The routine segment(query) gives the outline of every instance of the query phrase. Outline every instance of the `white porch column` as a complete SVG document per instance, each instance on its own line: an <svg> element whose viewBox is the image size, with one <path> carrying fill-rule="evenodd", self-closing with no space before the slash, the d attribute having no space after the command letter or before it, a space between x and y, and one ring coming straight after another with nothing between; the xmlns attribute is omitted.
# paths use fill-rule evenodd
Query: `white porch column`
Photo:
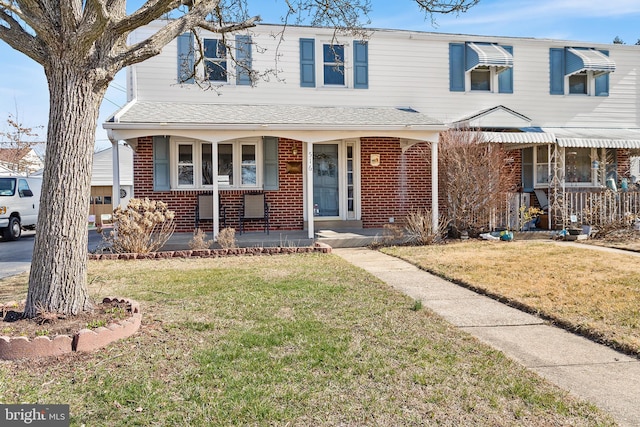
<svg viewBox="0 0 640 427"><path fill-rule="evenodd" d="M112 147L112 172L113 180L112 187L112 205L114 209L120 205L121 201L120 196L120 180L119 157L119 145L117 140L111 139Z"/></svg>
<svg viewBox="0 0 640 427"><path fill-rule="evenodd" d="M213 196L213 237L216 241L220 230L219 228L220 224L219 215L220 210L219 201L218 163L218 144L214 142L212 145L212 164Z"/></svg>
<svg viewBox="0 0 640 427"><path fill-rule="evenodd" d="M313 174L313 142L306 142L307 151L306 160L307 160L306 175L306 188L307 192L306 196L306 206L308 230L308 238L313 239L315 234L314 229L314 219Z"/></svg>
<svg viewBox="0 0 640 427"><path fill-rule="evenodd" d="M432 191L432 209L432 229L434 234L438 233L439 223L439 211L438 196L439 192L438 181L438 142L431 142L431 169Z"/></svg>

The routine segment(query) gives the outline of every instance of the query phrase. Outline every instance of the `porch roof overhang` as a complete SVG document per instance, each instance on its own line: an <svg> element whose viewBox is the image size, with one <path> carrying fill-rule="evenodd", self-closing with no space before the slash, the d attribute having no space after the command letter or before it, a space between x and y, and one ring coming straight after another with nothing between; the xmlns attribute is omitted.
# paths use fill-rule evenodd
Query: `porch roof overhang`
<svg viewBox="0 0 640 427"><path fill-rule="evenodd" d="M634 149L640 149L640 128L613 129L603 128L548 128L544 127L543 131L555 134L558 146L563 147L588 148L611 148Z"/></svg>
<svg viewBox="0 0 640 427"><path fill-rule="evenodd" d="M507 144L549 144L555 142L555 136L553 133L545 132L529 132L526 131L522 132L481 132L482 136L484 142L500 143Z"/></svg>
<svg viewBox="0 0 640 427"><path fill-rule="evenodd" d="M349 107L282 105L193 104L186 103L132 101L102 125L114 140L127 140L150 135L179 135L214 141L219 141L249 136L278 136L313 142L335 138L344 138L364 136L388 136L418 140L437 141L439 132L448 129L443 123L410 108L376 107Z"/></svg>

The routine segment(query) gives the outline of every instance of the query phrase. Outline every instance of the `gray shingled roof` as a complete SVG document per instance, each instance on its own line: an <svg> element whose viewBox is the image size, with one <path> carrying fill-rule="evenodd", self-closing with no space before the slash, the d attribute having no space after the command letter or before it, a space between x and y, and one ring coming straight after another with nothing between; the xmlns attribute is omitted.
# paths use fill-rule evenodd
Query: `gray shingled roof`
<svg viewBox="0 0 640 427"><path fill-rule="evenodd" d="M300 125L312 127L353 126L389 127L400 126L431 126L442 127L443 123L409 108L375 107L326 107L291 105L249 105L197 104L166 102L154 102L138 101L123 110L116 122L123 124L153 124L164 123L168 124L219 125Z"/></svg>

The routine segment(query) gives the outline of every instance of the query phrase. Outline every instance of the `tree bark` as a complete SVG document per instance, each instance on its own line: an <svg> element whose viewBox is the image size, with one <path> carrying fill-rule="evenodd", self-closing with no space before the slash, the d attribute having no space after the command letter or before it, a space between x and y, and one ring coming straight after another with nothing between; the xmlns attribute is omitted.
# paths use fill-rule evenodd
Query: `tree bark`
<svg viewBox="0 0 640 427"><path fill-rule="evenodd" d="M73 64L74 58L69 58L66 62L54 58L46 69L50 95L50 106L44 176L32 263L24 317L35 317L40 312L54 312L71 315L91 310L92 306L87 287L88 230L86 221L89 209L90 187L96 125L100 105L108 82L95 83L95 70L86 64Z"/></svg>

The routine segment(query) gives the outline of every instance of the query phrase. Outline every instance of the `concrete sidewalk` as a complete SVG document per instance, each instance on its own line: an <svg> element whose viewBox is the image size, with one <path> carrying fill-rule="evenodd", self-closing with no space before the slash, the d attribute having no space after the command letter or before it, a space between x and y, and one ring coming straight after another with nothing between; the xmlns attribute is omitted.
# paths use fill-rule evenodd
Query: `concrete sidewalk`
<svg viewBox="0 0 640 427"><path fill-rule="evenodd" d="M337 248L333 253L376 276L386 283L408 295L464 331L504 353L558 386L610 413L621 426L640 426L640 360L633 358L591 341L547 324L539 318L520 311L425 272L409 263L367 248Z"/></svg>

